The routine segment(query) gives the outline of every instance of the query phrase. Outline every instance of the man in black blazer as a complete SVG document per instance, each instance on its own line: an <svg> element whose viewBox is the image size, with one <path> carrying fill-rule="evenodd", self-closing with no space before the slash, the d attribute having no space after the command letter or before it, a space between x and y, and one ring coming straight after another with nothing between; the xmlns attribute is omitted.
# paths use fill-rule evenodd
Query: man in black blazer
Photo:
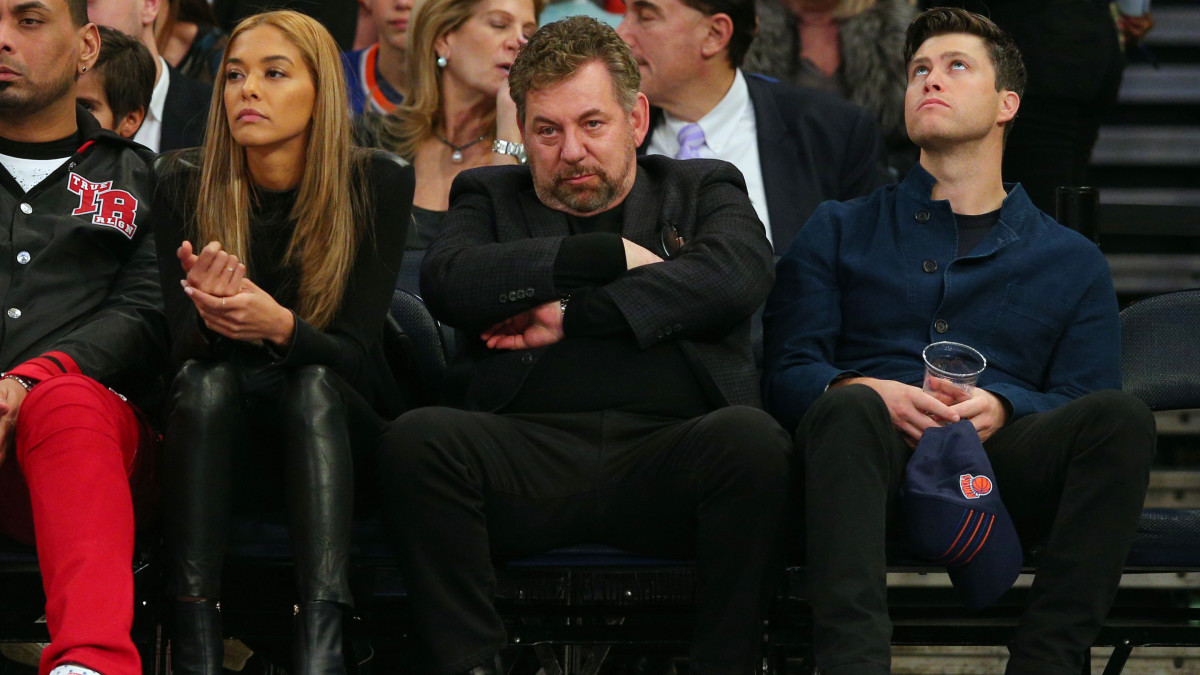
<svg viewBox="0 0 1200 675"><path fill-rule="evenodd" d="M884 164L884 144L878 125L866 111L827 92L791 86L764 76L744 73L739 69L756 30L754 0L631 0L618 32L631 47L643 75L642 90L651 102L651 130L639 152L684 158L705 157L729 160L743 172L751 199L777 255L781 255L818 204L827 200L845 200L860 196L889 181Z"/></svg>
<svg viewBox="0 0 1200 675"><path fill-rule="evenodd" d="M423 259L421 289L434 314L469 337L448 382L458 408L421 408L391 423L381 443L380 470L385 517L398 539L399 560L417 625L437 672L489 672L506 635L490 598L495 586L492 562L572 544L602 543L645 554L697 560L697 621L691 655L693 673L753 673L761 659L761 625L777 555L788 482L789 437L762 410L749 341L749 317L764 299L773 279L772 254L734 166L717 161L684 162L635 154L649 123L649 103L638 91L640 75L627 47L612 29L588 17L574 17L539 28L512 66L509 81L530 165L466 170L455 180L443 229Z"/></svg>
<svg viewBox="0 0 1200 675"><path fill-rule="evenodd" d="M161 0L91 0L88 4L89 20L95 24L111 27L139 40L148 48L156 64L156 79L150 105L142 125L133 139L154 151L161 152L200 145L203 140L211 96L211 86L188 78L165 61L158 53L154 32L155 20L163 5Z"/></svg>

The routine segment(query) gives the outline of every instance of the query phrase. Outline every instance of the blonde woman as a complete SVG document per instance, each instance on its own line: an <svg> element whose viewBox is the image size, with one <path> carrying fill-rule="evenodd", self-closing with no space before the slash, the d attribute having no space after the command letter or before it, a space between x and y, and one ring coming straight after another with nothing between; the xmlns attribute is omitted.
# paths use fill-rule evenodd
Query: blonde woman
<svg viewBox="0 0 1200 675"><path fill-rule="evenodd" d="M451 183L461 170L484 165L517 163L523 158L514 104L508 92L507 74L517 52L537 27L537 17L544 5L544 0L423 0L416 7L408 39L409 51L408 100L383 121L382 146L410 160L417 171L413 213L413 230L409 235L408 248L423 249L440 229L441 218L448 206Z"/></svg>
<svg viewBox="0 0 1200 675"><path fill-rule="evenodd" d="M164 488L170 569L169 592L175 597L172 650L174 673L220 675L221 635L217 607L225 534L235 497L254 509L286 505L299 597L292 674L344 674L341 646L342 610L352 603L347 576L355 471L369 470L377 428L397 411L398 386L389 374L381 344L383 324L403 247L414 182L413 172L389 155L354 149L345 105L346 93L337 47L320 23L297 12L279 11L248 17L232 32L213 97L205 146L161 159L157 204L164 216L156 238L177 373L169 396L164 446Z"/></svg>

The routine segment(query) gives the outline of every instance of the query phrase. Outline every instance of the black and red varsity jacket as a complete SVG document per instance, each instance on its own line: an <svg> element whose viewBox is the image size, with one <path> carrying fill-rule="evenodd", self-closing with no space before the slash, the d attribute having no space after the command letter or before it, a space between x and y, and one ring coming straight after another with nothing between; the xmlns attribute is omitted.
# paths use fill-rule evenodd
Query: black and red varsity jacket
<svg viewBox="0 0 1200 675"><path fill-rule="evenodd" d="M90 114L79 107L77 117L83 143L65 163L26 194L2 166L0 171L0 370L40 381L66 373L83 373L124 396L145 411L155 410L163 394L167 338L153 236L151 198L153 190L152 152L101 127Z"/></svg>

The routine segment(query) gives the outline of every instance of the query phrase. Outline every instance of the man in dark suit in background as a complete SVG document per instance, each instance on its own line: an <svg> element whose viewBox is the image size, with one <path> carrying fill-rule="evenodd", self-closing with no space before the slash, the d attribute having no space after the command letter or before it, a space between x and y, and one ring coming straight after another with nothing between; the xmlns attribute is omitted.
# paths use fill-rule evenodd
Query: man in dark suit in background
<svg viewBox="0 0 1200 675"><path fill-rule="evenodd" d="M755 0L630 0L618 33L631 47L642 74L642 89L652 105L650 131L640 151L683 159L699 157L723 159L736 165L745 177L750 198L778 255L782 254L818 204L826 200L844 200L860 196L887 182L882 135L877 124L865 110L824 92L790 86L764 76L742 73L740 66L756 31Z"/></svg>
<svg viewBox="0 0 1200 675"><path fill-rule="evenodd" d="M589 17L574 17L539 28L512 66L509 84L517 109L530 166L487 167L463 172L455 181L442 235L429 247L422 269L422 290L434 315L470 335L449 382L462 408L417 408L393 423L384 434L380 460L385 515L398 540L399 559L417 624L437 672L489 671L506 635L491 601L495 583L492 561L592 541L648 554L698 560L698 616L691 653L693 673L753 673L761 655L761 625L777 550L788 481L789 437L757 406L761 400L749 340L749 317L771 288L772 254L737 171L724 161L684 162L635 154L648 126L649 110L630 51L612 29Z"/></svg>
<svg viewBox="0 0 1200 675"><path fill-rule="evenodd" d="M162 0L91 0L88 4L89 19L98 25L111 27L139 40L147 47L156 62L156 79L150 105L134 140L157 152L161 152L200 145L203 139L212 89L207 85L188 78L167 63L158 53L154 32L155 21L163 5Z"/></svg>

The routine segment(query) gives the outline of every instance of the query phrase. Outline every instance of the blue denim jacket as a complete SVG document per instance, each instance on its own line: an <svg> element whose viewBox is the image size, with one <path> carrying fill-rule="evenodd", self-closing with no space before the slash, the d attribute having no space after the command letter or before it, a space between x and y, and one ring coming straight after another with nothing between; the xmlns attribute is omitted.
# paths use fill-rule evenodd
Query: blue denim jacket
<svg viewBox="0 0 1200 675"><path fill-rule="evenodd" d="M969 256L958 257L956 221L948 201L931 199L935 179L918 164L903 181L853 201L822 203L777 265L777 280L765 306L765 407L790 430L837 376L850 373L920 385L924 372L921 352L928 343L944 340L966 343L980 350L989 361L978 385L1008 401L1013 411L1010 419L1051 409L1094 390L1120 387L1119 330L1116 298L1106 261L1095 245L1036 209L1018 184L1010 186L997 224Z"/></svg>

